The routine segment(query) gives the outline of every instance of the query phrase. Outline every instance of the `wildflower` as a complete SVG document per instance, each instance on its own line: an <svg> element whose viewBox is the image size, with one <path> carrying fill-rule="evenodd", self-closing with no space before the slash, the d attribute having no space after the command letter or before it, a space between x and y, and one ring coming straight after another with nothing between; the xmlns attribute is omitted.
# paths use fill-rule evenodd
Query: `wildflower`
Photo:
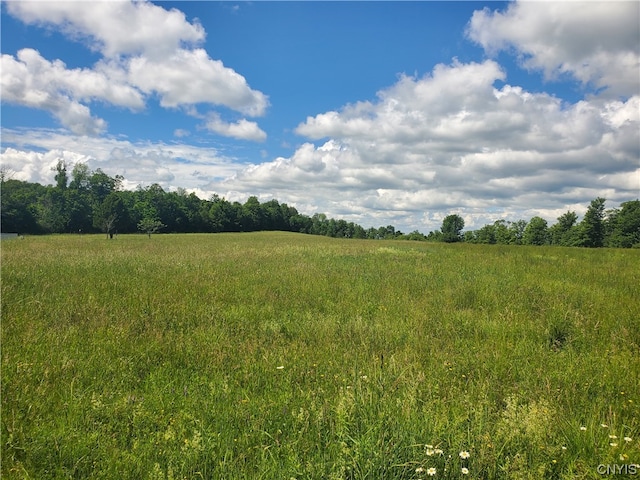
<svg viewBox="0 0 640 480"><path fill-rule="evenodd" d="M462 467L461 472L464 475L468 475L469 473L469 469L465 467Z"/></svg>
<svg viewBox="0 0 640 480"><path fill-rule="evenodd" d="M615 435L609 435L609 438L612 439L617 439L617 436Z"/></svg>
<svg viewBox="0 0 640 480"><path fill-rule="evenodd" d="M561 448L563 451L567 450L567 447L566 446L562 446Z"/></svg>
<svg viewBox="0 0 640 480"><path fill-rule="evenodd" d="M581 426L580 429L582 431L586 431L587 429L587 427L583 426Z"/></svg>
<svg viewBox="0 0 640 480"><path fill-rule="evenodd" d="M622 439L626 442L631 442L632 440L632 438L627 436L626 436Z"/></svg>
<svg viewBox="0 0 640 480"><path fill-rule="evenodd" d="M444 453L442 449L437 448L433 450L436 455L443 455L443 453Z"/></svg>
<svg viewBox="0 0 640 480"><path fill-rule="evenodd" d="M284 368L285 367L281 365L281 366L276 367L277 370L283 370Z"/></svg>
<svg viewBox="0 0 640 480"><path fill-rule="evenodd" d="M612 447L617 447L618 443L612 442L608 444Z"/></svg>
<svg viewBox="0 0 640 480"><path fill-rule="evenodd" d="M426 454L427 456L431 456L434 455L435 452L433 448L427 448L426 450Z"/></svg>
<svg viewBox="0 0 640 480"><path fill-rule="evenodd" d="M436 469L437 468L431 467L427 470L427 475L431 476L435 476L437 472Z"/></svg>
<svg viewBox="0 0 640 480"><path fill-rule="evenodd" d="M459 454L460 458L463 459L468 459L470 457L470 453L467 451L461 451Z"/></svg>
<svg viewBox="0 0 640 480"><path fill-rule="evenodd" d="M603 423L601 425L602 428L608 428L608 425Z"/></svg>
<svg viewBox="0 0 640 480"><path fill-rule="evenodd" d="M418 467L417 469L416 467L415 473L420 474L418 473L422 473L424 472L424 468L422 467Z"/></svg>

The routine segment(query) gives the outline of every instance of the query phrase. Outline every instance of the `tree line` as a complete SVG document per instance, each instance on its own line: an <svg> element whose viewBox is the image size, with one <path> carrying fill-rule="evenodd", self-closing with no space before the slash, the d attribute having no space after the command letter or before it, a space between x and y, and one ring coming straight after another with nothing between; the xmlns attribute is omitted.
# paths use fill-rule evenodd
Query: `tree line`
<svg viewBox="0 0 640 480"><path fill-rule="evenodd" d="M511 222L502 219L476 230L463 232L464 220L458 215L449 215L444 219L441 231L431 232L427 238L449 242L465 241L470 243L491 244L556 245L560 246L640 248L640 199L624 202L616 209L605 210L605 198L598 197L591 202L582 220L578 223L578 215L570 210L557 218L557 223L549 226L545 219L535 216L528 221L522 220Z"/></svg>
<svg viewBox="0 0 640 480"><path fill-rule="evenodd" d="M360 225L340 219L329 218L320 212L308 217L292 207L275 199L262 203L253 195L245 203L231 202L217 195L205 200L181 188L170 192L155 184L132 191L122 189L123 176L110 177L100 169L91 172L85 163L75 164L70 172L62 160L55 167L54 185L44 185L7 178L6 172L0 172L0 229L4 232L16 232L24 234L73 233L104 233L108 236L118 233L142 232L148 235L158 232L192 233L243 232L266 230L288 231L342 238L393 239L502 244L557 245L593 247L640 247L640 200L624 202L619 209L605 210L605 199L599 198L592 201L583 219L579 222L575 212L567 212L551 227L540 217L512 222L501 220L476 230L463 232L464 220L458 215L449 215L443 221L441 229L425 235L416 230L406 235L391 225L365 229Z"/></svg>
<svg viewBox="0 0 640 480"><path fill-rule="evenodd" d="M26 234L73 233L93 233L102 232L107 234L143 232L149 235L156 232L191 233L244 232L266 230L278 230L347 238L395 238L402 234L391 226L366 229L352 222L330 218L321 213L309 216L300 213L292 206L273 200L262 203L254 196L249 197L245 203L231 202L217 195L205 201L181 188L171 192L165 191L158 183L131 191L122 189L123 176L110 177L100 169L91 172L85 163L77 163L70 172L65 162L59 161L55 169L54 186L9 179L6 172L0 173L1 231Z"/></svg>

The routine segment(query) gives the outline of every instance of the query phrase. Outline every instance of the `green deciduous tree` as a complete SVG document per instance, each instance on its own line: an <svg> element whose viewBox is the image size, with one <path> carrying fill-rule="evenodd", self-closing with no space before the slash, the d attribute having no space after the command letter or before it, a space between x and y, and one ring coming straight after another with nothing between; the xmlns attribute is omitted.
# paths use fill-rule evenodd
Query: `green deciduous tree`
<svg viewBox="0 0 640 480"><path fill-rule="evenodd" d="M245 231L250 231L261 230L264 222L264 213L261 204L256 196L250 196L242 207L241 225Z"/></svg>
<svg viewBox="0 0 640 480"><path fill-rule="evenodd" d="M512 240L513 238L513 243L518 244L522 244L524 233L527 223L525 220L519 220L510 223L509 229Z"/></svg>
<svg viewBox="0 0 640 480"><path fill-rule="evenodd" d="M69 188L64 191L64 200L67 217L66 231L70 233L75 233L90 232L92 228L92 210L88 195L84 192Z"/></svg>
<svg viewBox="0 0 640 480"><path fill-rule="evenodd" d="M547 225L547 221L535 215L529 222L524 231L523 238L523 243L529 245L544 245L549 243L549 237Z"/></svg>
<svg viewBox="0 0 640 480"><path fill-rule="evenodd" d="M635 246L640 246L640 199L621 203L620 208L609 211L605 222L606 230L606 246L629 248Z"/></svg>
<svg viewBox="0 0 640 480"><path fill-rule="evenodd" d="M475 232L475 243L488 244L495 244L496 242L495 229L495 225L485 225Z"/></svg>
<svg viewBox="0 0 640 480"><path fill-rule="evenodd" d="M557 218L557 223L553 225L549 228L550 239L552 244L564 246L571 246L575 244L576 230L575 225L578 217L576 213L568 210L566 213Z"/></svg>
<svg viewBox="0 0 640 480"><path fill-rule="evenodd" d="M100 169L98 169L89 177L88 182L94 204L101 204L109 194L119 189L122 181L124 177L117 175L114 179L105 173Z"/></svg>
<svg viewBox="0 0 640 480"><path fill-rule="evenodd" d="M49 233L66 233L69 219L64 193L61 189L48 186L45 194L39 198L37 209L37 217L38 223L43 231Z"/></svg>
<svg viewBox="0 0 640 480"><path fill-rule="evenodd" d="M89 190L90 186L90 181L91 173L86 163L76 163L72 170L71 177L71 181L69 184L70 189L85 191Z"/></svg>
<svg viewBox="0 0 640 480"><path fill-rule="evenodd" d="M467 230L469 231L465 231L463 237L465 242L470 243L476 243L476 233L475 231Z"/></svg>
<svg viewBox="0 0 640 480"><path fill-rule="evenodd" d="M426 236L417 230L415 230L406 235L402 238L404 238L408 240L422 241L426 240Z"/></svg>
<svg viewBox="0 0 640 480"><path fill-rule="evenodd" d="M494 230L496 242L498 244L512 244L516 243L516 239L513 231L510 227L511 223L502 219L494 222Z"/></svg>
<svg viewBox="0 0 640 480"><path fill-rule="evenodd" d="M583 219L578 226L577 245L592 248L602 247L604 243L605 231L605 226L604 222L605 214L605 198L599 197L591 201L590 205Z"/></svg>
<svg viewBox="0 0 640 480"><path fill-rule="evenodd" d="M112 237L114 233L118 231L121 225L128 223L128 213L122 200L117 192L112 192L104 199L105 200L94 209L93 218L94 227L106 233L108 238Z"/></svg>
<svg viewBox="0 0 640 480"><path fill-rule="evenodd" d="M434 230L436 231L431 231L427 234L426 239L428 241L434 242L438 242L443 241L443 235L441 231L439 230Z"/></svg>
<svg viewBox="0 0 640 480"><path fill-rule="evenodd" d="M4 232L25 233L40 233L42 230L38 222L38 208L39 200L44 194L47 188L39 184L10 179L3 175L0 179L0 230Z"/></svg>
<svg viewBox="0 0 640 480"><path fill-rule="evenodd" d="M67 166L64 160L60 159L57 163L55 168L56 174L54 178L56 182L56 187L62 190L67 188L68 179L67 170Z"/></svg>
<svg viewBox="0 0 640 480"><path fill-rule="evenodd" d="M444 218L441 229L443 236L443 240L446 242L457 242L462 240L461 232L464 227L464 219L456 214L451 214Z"/></svg>
<svg viewBox="0 0 640 480"><path fill-rule="evenodd" d="M138 229L142 232L147 234L150 239L152 234L157 232L165 226L161 221L156 218L146 217L141 220L138 224Z"/></svg>

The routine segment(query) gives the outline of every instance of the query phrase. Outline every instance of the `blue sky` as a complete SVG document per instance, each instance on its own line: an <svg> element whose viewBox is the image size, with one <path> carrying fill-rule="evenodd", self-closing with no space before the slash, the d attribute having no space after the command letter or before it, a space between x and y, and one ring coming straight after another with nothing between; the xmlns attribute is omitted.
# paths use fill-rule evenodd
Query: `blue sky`
<svg viewBox="0 0 640 480"><path fill-rule="evenodd" d="M590 200L603 195L611 206L640 197L640 15L638 2L539 3L499 2L128 2L2 2L2 166L17 179L53 184L52 166L62 157L69 165L83 161L112 175L124 175L126 189L157 182L169 191L182 186L206 199L214 193L243 203L251 194L263 201L275 198L311 215L317 212L371 226L392 224L404 231L438 229L445 215L459 213L471 229L502 218L513 221L539 215L551 222L568 209L583 213Z"/></svg>

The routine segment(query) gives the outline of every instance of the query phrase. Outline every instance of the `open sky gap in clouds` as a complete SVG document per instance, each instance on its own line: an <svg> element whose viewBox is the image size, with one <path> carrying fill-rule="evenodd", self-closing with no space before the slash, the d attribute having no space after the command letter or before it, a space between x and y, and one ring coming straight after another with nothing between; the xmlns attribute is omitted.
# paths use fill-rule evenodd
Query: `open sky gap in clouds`
<svg viewBox="0 0 640 480"><path fill-rule="evenodd" d="M640 4L636 2L270 2L246 3L181 2L2 2L2 133L1 162L14 178L46 184L54 182L52 168L60 158L69 163L85 162L112 175L124 174L126 188L158 183L167 189L184 187L206 198L214 193L240 202L253 194L263 201L275 198L311 215L318 211L368 227L391 224L404 231L438 229L445 215L459 213L470 230L502 218L515 221L538 215L552 222L568 209L583 214L592 198L604 196L609 207L640 197Z"/></svg>

